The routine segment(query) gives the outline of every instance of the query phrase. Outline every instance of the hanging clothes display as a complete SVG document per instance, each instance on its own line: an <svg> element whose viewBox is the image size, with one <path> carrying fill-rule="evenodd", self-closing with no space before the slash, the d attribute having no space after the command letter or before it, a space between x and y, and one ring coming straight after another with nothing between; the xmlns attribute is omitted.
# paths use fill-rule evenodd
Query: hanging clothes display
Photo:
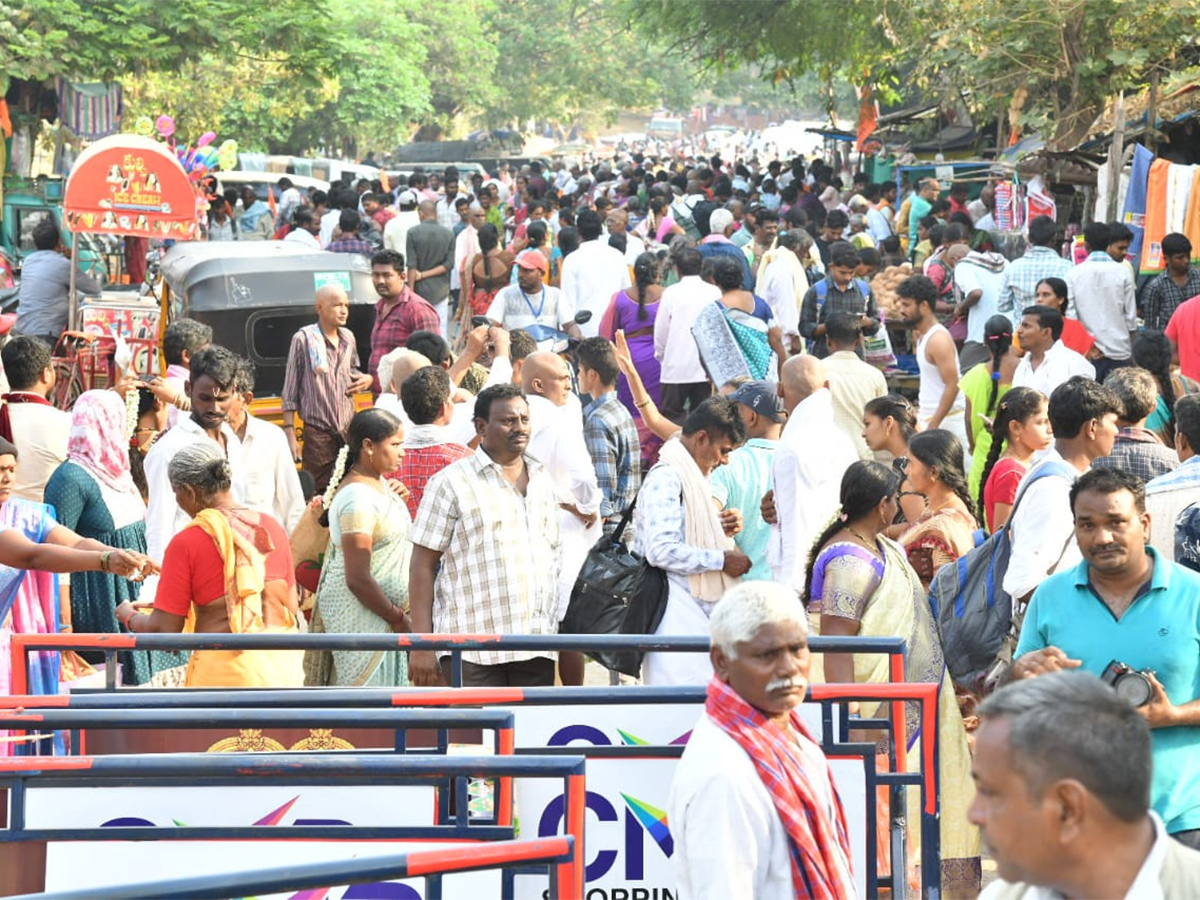
<svg viewBox="0 0 1200 900"><path fill-rule="evenodd" d="M123 95L120 83L96 83L74 84L63 78L57 78L57 85L60 119L63 127L78 138L93 140L115 133L119 130L123 107Z"/></svg>
<svg viewBox="0 0 1200 900"><path fill-rule="evenodd" d="M1132 231L1134 236L1128 252L1132 258L1140 261L1143 247L1147 203L1148 181L1150 169L1155 159L1154 154L1142 145L1136 145L1134 152L1121 220Z"/></svg>
<svg viewBox="0 0 1200 900"><path fill-rule="evenodd" d="M1168 161L1156 158L1150 166L1147 184L1145 222L1142 250L1138 269L1141 274L1152 274L1161 271L1163 264L1161 244L1163 238L1167 233L1167 212L1171 165Z"/></svg>
<svg viewBox="0 0 1200 900"><path fill-rule="evenodd" d="M1171 164L1169 187L1167 201L1167 232L1183 233L1185 228L1186 214L1190 198L1193 180L1198 167L1193 165Z"/></svg>
<svg viewBox="0 0 1200 900"><path fill-rule="evenodd" d="M1193 166L1194 172L1182 230L1193 246L1192 256L1193 260L1200 258L1200 166Z"/></svg>

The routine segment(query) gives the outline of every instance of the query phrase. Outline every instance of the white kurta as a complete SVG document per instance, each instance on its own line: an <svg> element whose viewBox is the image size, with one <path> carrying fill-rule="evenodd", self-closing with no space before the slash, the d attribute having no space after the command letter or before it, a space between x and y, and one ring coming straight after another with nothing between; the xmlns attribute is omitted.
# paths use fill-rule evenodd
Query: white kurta
<svg viewBox="0 0 1200 900"><path fill-rule="evenodd" d="M793 900L794 895L787 835L771 797L748 754L705 713L696 724L676 771L668 800L668 818L674 843L673 866L677 874L680 900ZM833 817L833 795L820 747L797 734L804 757L812 763L805 771L827 816ZM846 883L852 884L849 861L843 858Z"/></svg>
<svg viewBox="0 0 1200 900"><path fill-rule="evenodd" d="M558 503L576 506L583 514L597 513L603 498L583 435L583 424L578 405L556 406L544 397L529 395L531 434L527 452L543 464L553 479ZM602 535L602 523L599 519L587 528L573 512L559 508L560 544L559 621L565 614L572 589L589 550Z"/></svg>

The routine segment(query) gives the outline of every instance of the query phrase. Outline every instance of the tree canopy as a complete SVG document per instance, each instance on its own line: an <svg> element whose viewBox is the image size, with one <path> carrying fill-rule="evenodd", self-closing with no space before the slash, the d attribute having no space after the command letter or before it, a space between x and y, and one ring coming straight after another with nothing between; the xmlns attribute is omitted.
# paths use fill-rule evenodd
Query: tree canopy
<svg viewBox="0 0 1200 900"><path fill-rule="evenodd" d="M670 42L688 57L717 71L748 66L770 81L786 81L814 71L830 84L839 79L871 84L879 97L899 102L914 88L926 96L964 101L974 113L985 118L1011 114L1016 123L1038 130L1052 146L1071 147L1085 136L1110 95L1146 85L1153 71L1168 72L1191 64L1200 22L1200 0L1007 0L1003 3L979 3L972 0L842 0L836 3L814 3L807 0L770 0L749 4L716 4L698 0L625 0L628 19L642 34Z"/></svg>

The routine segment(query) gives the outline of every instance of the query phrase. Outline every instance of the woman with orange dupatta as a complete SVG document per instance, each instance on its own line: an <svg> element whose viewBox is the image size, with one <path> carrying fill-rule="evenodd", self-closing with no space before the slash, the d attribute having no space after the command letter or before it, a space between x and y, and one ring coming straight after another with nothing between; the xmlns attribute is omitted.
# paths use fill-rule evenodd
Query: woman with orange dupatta
<svg viewBox="0 0 1200 900"><path fill-rule="evenodd" d="M175 537L167 547L153 609L147 616L127 601L117 608L117 619L135 633L298 633L298 606L290 548L284 527L270 516L237 507L231 492L232 473L228 462L217 447L206 443L185 447L169 462L168 475L179 507L193 517L192 523ZM193 653L187 668L185 687L298 687L303 685L302 650L199 650Z"/></svg>

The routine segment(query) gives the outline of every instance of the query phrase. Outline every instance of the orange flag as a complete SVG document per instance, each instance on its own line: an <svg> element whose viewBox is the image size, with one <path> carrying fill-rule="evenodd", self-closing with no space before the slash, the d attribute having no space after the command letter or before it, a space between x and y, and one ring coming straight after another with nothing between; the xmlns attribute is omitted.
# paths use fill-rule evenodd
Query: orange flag
<svg viewBox="0 0 1200 900"><path fill-rule="evenodd" d="M859 116L858 120L856 149L861 152L866 140L877 128L878 112L878 105L873 99L870 84L864 84L860 92Z"/></svg>

